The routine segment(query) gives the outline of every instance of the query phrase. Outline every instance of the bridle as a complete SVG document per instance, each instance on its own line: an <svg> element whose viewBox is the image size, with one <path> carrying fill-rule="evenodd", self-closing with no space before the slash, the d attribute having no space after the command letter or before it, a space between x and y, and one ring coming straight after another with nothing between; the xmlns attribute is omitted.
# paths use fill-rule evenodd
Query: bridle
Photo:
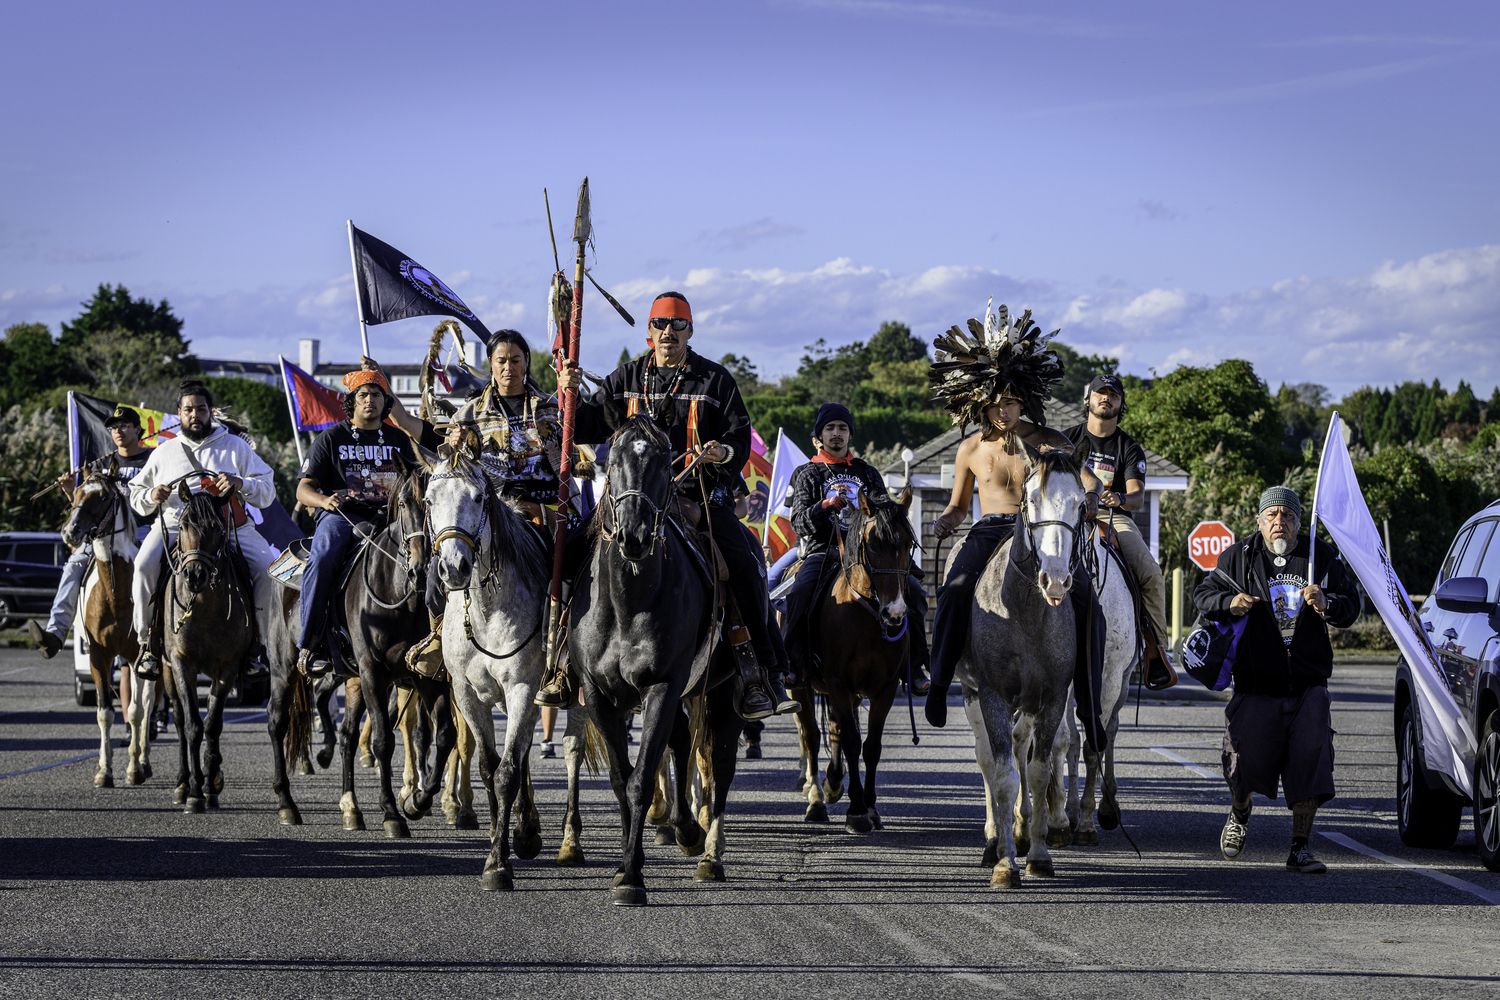
<svg viewBox="0 0 1500 1000"><path fill-rule="evenodd" d="M660 505L650 496L637 488L614 493L606 473L606 482L600 506L608 510L608 527L601 521L599 529L599 537L607 542L615 544L622 558L626 558L617 537L620 523L618 504L627 498L636 497L651 510L650 532L651 546L644 558L649 558L654 555L659 545L665 547L666 516L670 505L672 482L668 483L668 499Z"/></svg>
<svg viewBox="0 0 1500 1000"><path fill-rule="evenodd" d="M482 481L478 489L481 495L479 524L473 532L456 525L446 527L433 536L431 528L431 518L430 497L425 494L422 502L424 509L424 524L422 533L428 536L431 554L435 555L442 542L449 539L456 539L468 545L477 560L481 549L480 541L484 536L489 513L489 501ZM473 478L456 470L433 472L429 478L429 483L444 479L456 479L472 485ZM413 533L406 536L406 541L417 535Z"/></svg>
<svg viewBox="0 0 1500 1000"><path fill-rule="evenodd" d="M839 541L841 570L846 588L856 597L856 603L875 618L881 629L881 637L888 642L895 642L906 634L909 622L909 615L903 617L899 630L893 635L886 635L888 626L877 604L878 594L863 594L853 585L852 574L854 568L860 568L870 575L872 587L875 575L897 575L904 577L910 572L907 567L896 568L874 567L869 564L867 553L867 538L862 536L857 546L851 543L849 548L855 550L856 556L852 564L846 554L844 531L836 528L835 533ZM876 514L871 513L867 518L867 525L873 525Z"/></svg>
<svg viewBox="0 0 1500 1000"><path fill-rule="evenodd" d="M408 591L393 603L387 603L378 597L369 577L369 569L373 560L365 558L361 575L367 594L374 603L386 610L398 610L406 605L422 584L422 575L425 568L425 559L413 566L408 553L408 558L404 563L400 557L385 550L381 542L379 532L371 532L365 539L356 558L372 549L393 562L405 577L408 583ZM427 513L424 508L422 523L415 531L402 531L401 543L406 546L414 539L421 538L425 540L429 532ZM396 500L397 512L396 523L399 527L402 514L411 504L404 494L404 490L409 489L409 484L404 484Z"/></svg>
<svg viewBox="0 0 1500 1000"><path fill-rule="evenodd" d="M1069 561L1069 574L1074 574L1080 562L1085 559L1085 550L1093 548L1087 542L1088 535L1084 528L1088 505L1080 504L1078 517L1073 523L1056 519L1030 520L1027 515L1029 505L1024 494L1018 510L1016 535L1025 537L1023 544L1024 548L1018 560L1012 560L1018 565L1034 566L1038 564L1036 541L1031 535L1031 529L1050 526L1059 527L1069 532L1072 540ZM1027 484L1036 476L1040 475L1039 471L1027 477Z"/></svg>
<svg viewBox="0 0 1500 1000"><path fill-rule="evenodd" d="M120 510L123 497L116 480L106 475L98 474L88 477L75 495L75 500L71 507L71 511L83 513L83 503L86 498L85 492L91 483L98 483L103 491L110 495L103 512L94 519L90 527L79 536L80 544L87 544L104 537L125 531L123 518L120 527L112 527L105 531L104 525L112 523L116 513Z"/></svg>

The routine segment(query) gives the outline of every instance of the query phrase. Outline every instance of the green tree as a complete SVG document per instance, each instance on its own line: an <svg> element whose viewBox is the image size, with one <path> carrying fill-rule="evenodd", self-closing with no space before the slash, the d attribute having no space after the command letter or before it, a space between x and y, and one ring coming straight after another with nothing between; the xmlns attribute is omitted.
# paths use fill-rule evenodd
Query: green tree
<svg viewBox="0 0 1500 1000"><path fill-rule="evenodd" d="M1494 423L1500 423L1500 385L1497 385L1494 389L1485 409L1484 420L1485 424Z"/></svg>
<svg viewBox="0 0 1500 1000"><path fill-rule="evenodd" d="M85 310L71 322L62 324L59 345L68 350L82 347L91 336L118 329L132 335L161 337L169 341L168 361L163 365L165 379L199 372L198 360L189 353L189 342L182 337L183 321L174 315L167 300L156 303L144 298L137 299L131 296L125 286L101 284L92 299L82 304Z"/></svg>
<svg viewBox="0 0 1500 1000"><path fill-rule="evenodd" d="M1365 499L1376 525L1388 519L1391 536L1391 560L1396 573L1411 590L1421 593L1434 578L1451 537L1454 525L1445 487L1430 462L1417 450L1404 447L1387 447L1355 464L1355 472Z"/></svg>
<svg viewBox="0 0 1500 1000"><path fill-rule="evenodd" d="M531 355L531 365L530 372L532 379L544 392L556 395L557 377L553 359L549 353L533 349Z"/></svg>
<svg viewBox="0 0 1500 1000"><path fill-rule="evenodd" d="M743 396L757 395L762 386L756 367L748 357L730 353L723 356L719 362L735 379Z"/></svg>
<svg viewBox="0 0 1500 1000"><path fill-rule="evenodd" d="M254 380L230 376L212 376L202 379L213 395L216 406L226 409L231 418L245 425L257 435L263 436L277 446L291 441L292 427L285 394L281 389Z"/></svg>
<svg viewBox="0 0 1500 1000"><path fill-rule="evenodd" d="M75 379L75 372L66 355L52 337L46 324L24 323L11 326L6 330L4 342L0 344L0 394L4 407L29 403L41 393Z"/></svg>
<svg viewBox="0 0 1500 1000"><path fill-rule="evenodd" d="M927 358L927 345L921 338L914 336L906 324L894 321L887 321L882 323L865 348L869 363L903 363Z"/></svg>

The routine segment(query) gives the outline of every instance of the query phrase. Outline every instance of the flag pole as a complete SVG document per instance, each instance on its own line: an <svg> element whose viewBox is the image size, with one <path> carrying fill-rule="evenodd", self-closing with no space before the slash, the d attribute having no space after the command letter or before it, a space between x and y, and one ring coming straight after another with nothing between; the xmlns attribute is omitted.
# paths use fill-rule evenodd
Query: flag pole
<svg viewBox="0 0 1500 1000"><path fill-rule="evenodd" d="M546 662L549 668L556 661L561 609L561 587L567 526L563 513L571 499L571 485L578 390L569 388L562 393L562 434L558 497L559 501L559 517L555 530L554 557L550 596ZM577 245L572 305L566 349L566 364L576 365L579 359L585 265L585 251L591 232L588 180L585 176L580 187L573 239ZM559 375L564 366L559 362Z"/></svg>
<svg viewBox="0 0 1500 1000"><path fill-rule="evenodd" d="M283 355L278 355L288 407L292 425L293 435L299 459L299 466L305 464L305 456L299 432L299 421L293 399L293 395L287 375L287 362Z"/></svg>
<svg viewBox="0 0 1500 1000"><path fill-rule="evenodd" d="M354 228L351 220L347 220L348 236L351 255L351 262L354 278L357 309L359 320L363 357L370 357L370 352L367 328L364 318L364 311L359 276L359 272L354 237Z"/></svg>

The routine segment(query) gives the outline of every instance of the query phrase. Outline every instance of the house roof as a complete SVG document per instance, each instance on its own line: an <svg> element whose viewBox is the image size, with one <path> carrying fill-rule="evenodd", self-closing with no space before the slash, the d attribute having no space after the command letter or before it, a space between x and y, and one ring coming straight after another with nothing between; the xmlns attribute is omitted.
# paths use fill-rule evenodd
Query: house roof
<svg viewBox="0 0 1500 1000"><path fill-rule="evenodd" d="M910 468L913 475L927 474L940 476L942 464L952 464L960 441L970 434L978 433L978 428L971 426L963 434L957 426L913 449L914 454ZM1085 416L1081 406L1049 399L1044 405L1048 426L1060 429L1070 427L1083 421ZM1147 476L1156 477L1187 478L1188 472L1143 445L1147 463ZM884 473L903 473L904 465L899 459L880 470Z"/></svg>

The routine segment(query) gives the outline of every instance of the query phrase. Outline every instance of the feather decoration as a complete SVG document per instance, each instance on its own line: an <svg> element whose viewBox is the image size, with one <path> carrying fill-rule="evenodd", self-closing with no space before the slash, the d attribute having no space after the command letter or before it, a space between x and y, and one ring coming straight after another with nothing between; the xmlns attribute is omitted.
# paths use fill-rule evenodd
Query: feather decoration
<svg viewBox="0 0 1500 1000"><path fill-rule="evenodd" d="M1060 331L1043 336L1041 328L1034 323L1029 309L1013 322L1004 303L996 311L987 305L984 321L969 318L966 331L955 324L944 336L934 339L937 359L928 372L937 399L945 404L957 425L984 424L984 410L1003 395L1022 400L1024 417L1039 425L1045 425L1044 401L1051 398L1051 389L1063 378L1063 367L1056 354L1045 347Z"/></svg>
<svg viewBox="0 0 1500 1000"><path fill-rule="evenodd" d="M422 420L431 420L433 412L433 401L435 397L434 382L434 370L437 366L437 360L450 325L457 327L456 322L450 319L439 323L434 329L430 339L425 357L418 376L418 384L420 400L419 415Z"/></svg>

